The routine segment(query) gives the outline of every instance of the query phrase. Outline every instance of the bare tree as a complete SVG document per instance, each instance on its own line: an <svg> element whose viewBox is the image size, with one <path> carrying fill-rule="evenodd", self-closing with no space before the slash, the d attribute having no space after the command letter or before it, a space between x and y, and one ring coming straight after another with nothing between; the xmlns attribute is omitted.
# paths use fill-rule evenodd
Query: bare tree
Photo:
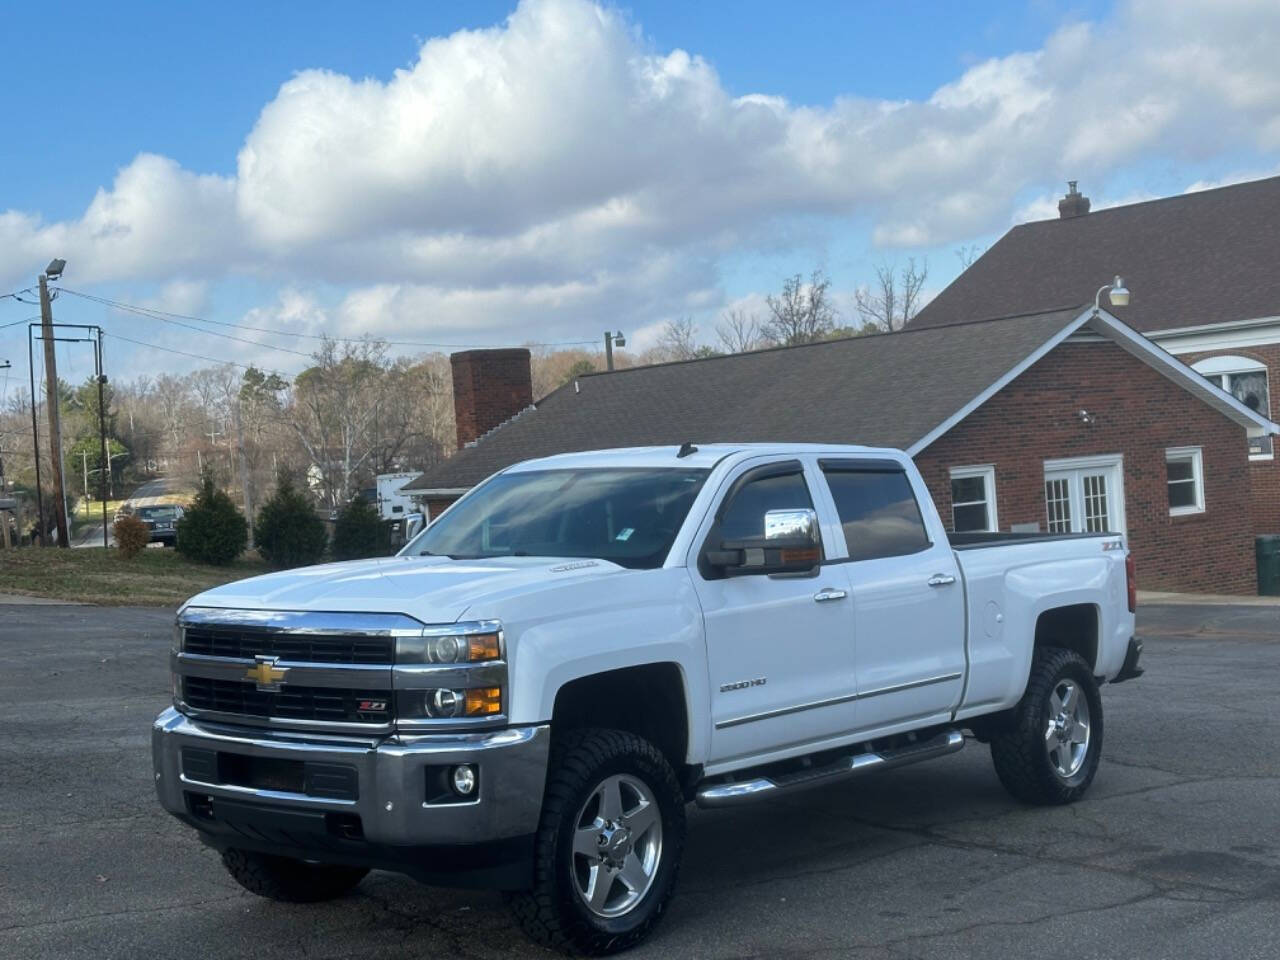
<svg viewBox="0 0 1280 960"><path fill-rule="evenodd" d="M742 308L736 308L725 311L716 327L717 338L726 353L742 353L755 349L760 346L761 333L759 319Z"/></svg>
<svg viewBox="0 0 1280 960"><path fill-rule="evenodd" d="M985 248L981 247L976 244L967 244L959 247L954 251L956 256L960 263L962 271L967 269L985 252Z"/></svg>
<svg viewBox="0 0 1280 960"><path fill-rule="evenodd" d="M289 410L290 423L317 472L329 505L340 506L350 499L356 474L373 455L372 422L378 411L379 389L386 367L384 342L370 339L341 345L326 338L313 356L315 363L295 379Z"/></svg>
<svg viewBox="0 0 1280 960"><path fill-rule="evenodd" d="M696 334L692 318L687 316L677 319L667 321L659 337L657 353L664 360L672 361L687 360L703 355L696 342Z"/></svg>
<svg viewBox="0 0 1280 960"><path fill-rule="evenodd" d="M830 280L822 270L814 270L806 284L799 273L785 280L780 296L769 295L766 300L770 315L761 328L762 335L769 342L780 345L790 345L808 343L825 339L835 327L835 312L829 300Z"/></svg>
<svg viewBox="0 0 1280 960"><path fill-rule="evenodd" d="M917 313L922 305L921 296L928 274L927 259L917 264L913 256L901 270L894 265L882 263L875 268L876 280L874 286L863 286L855 291L855 308L865 325L886 332L902 329Z"/></svg>

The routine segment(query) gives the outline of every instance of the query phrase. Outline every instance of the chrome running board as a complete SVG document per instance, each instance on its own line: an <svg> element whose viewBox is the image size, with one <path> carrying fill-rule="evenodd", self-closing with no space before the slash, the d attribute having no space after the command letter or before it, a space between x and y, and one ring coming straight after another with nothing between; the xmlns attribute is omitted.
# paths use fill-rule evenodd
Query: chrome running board
<svg viewBox="0 0 1280 960"><path fill-rule="evenodd" d="M964 745L964 735L958 730L948 730L930 739L879 752L867 752L842 757L825 766L805 769L772 777L761 777L736 782L718 783L698 788L695 797L697 805L706 809L735 805L776 796L879 770L885 770L938 757L959 751Z"/></svg>

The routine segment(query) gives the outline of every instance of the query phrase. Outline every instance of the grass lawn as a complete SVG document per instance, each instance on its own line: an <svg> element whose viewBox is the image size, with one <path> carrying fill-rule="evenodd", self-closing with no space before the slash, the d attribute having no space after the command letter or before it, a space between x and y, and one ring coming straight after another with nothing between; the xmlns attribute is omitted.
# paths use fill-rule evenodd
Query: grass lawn
<svg viewBox="0 0 1280 960"><path fill-rule="evenodd" d="M101 519L102 511L101 501L80 499L77 503L74 512L76 520L97 521ZM115 512L125 501L121 499L108 499L107 504L107 513L109 521L113 516Z"/></svg>
<svg viewBox="0 0 1280 960"><path fill-rule="evenodd" d="M177 606L194 594L216 585L266 572L268 567L252 552L228 567L205 566L186 560L173 550L154 547L143 551L131 559L124 559L116 549L88 548L84 549L22 548L0 551L0 592L109 605Z"/></svg>

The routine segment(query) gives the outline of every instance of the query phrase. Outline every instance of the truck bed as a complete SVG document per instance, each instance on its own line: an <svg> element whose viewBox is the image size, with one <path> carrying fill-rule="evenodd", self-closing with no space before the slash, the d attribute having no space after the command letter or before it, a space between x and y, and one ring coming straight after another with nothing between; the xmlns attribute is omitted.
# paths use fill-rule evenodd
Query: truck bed
<svg viewBox="0 0 1280 960"><path fill-rule="evenodd" d="M1000 532L973 532L969 533L950 533L947 538L955 550L969 550L990 547L1084 539L1121 537L1123 535L1113 532L1057 533L1029 532L1025 533Z"/></svg>

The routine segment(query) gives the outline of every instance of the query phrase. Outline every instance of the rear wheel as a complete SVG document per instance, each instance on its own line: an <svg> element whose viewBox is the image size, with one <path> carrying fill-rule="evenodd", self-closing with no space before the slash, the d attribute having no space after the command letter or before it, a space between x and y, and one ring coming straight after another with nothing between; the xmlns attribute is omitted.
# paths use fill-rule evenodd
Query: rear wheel
<svg viewBox="0 0 1280 960"><path fill-rule="evenodd" d="M529 937L544 945L588 955L602 955L626 949L642 941L659 920L674 889L685 830L684 799L670 765L653 744L628 732L590 729L568 735L555 751L536 843L534 888L508 897L516 918Z"/></svg>
<svg viewBox="0 0 1280 960"><path fill-rule="evenodd" d="M232 848L225 850L222 855L223 864L232 877L246 890L264 898L285 902L316 902L338 898L352 889L369 873L366 869L335 865L311 863L291 858L270 855Z"/></svg>
<svg viewBox="0 0 1280 960"><path fill-rule="evenodd" d="M1087 662L1073 651L1047 646L1036 651L1026 691L1013 712L1009 725L991 738L991 750L996 772L1005 788L1015 797L1029 803L1045 805L1069 803L1081 798L1091 783L1099 763L1103 737L1103 713L1100 692Z"/></svg>

